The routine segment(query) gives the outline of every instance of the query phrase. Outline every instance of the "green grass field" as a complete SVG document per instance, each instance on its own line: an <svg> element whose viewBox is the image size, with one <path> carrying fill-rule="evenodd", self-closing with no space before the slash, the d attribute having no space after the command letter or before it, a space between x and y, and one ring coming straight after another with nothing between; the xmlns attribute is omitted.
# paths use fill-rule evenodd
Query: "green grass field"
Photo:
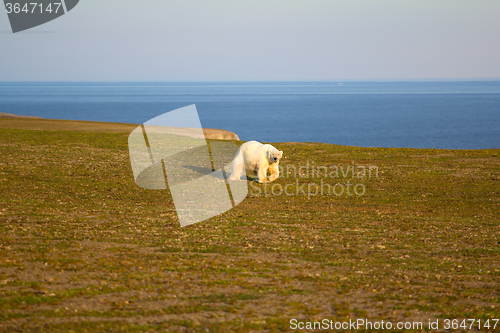
<svg viewBox="0 0 500 333"><path fill-rule="evenodd" d="M287 156L280 164L289 171L307 164L326 167L377 166L379 174L360 178L350 173L336 178L288 173L273 183L275 191L286 186L294 195L271 195L272 186L252 183L248 197L236 208L204 222L180 229L169 191L141 189L135 185L130 166L127 144L128 132L114 132L112 124L98 132L82 124L83 132L56 122L49 126L56 131L34 130L37 120L0 120L0 131L0 331L47 332L272 332L291 331L290 320L311 321L326 319L340 321L359 318L397 322L439 320L441 330L445 319L500 319L500 150L440 150L363 148L311 143L273 143ZM364 185L365 195L308 195L295 192L297 182L313 188L322 182Z"/></svg>

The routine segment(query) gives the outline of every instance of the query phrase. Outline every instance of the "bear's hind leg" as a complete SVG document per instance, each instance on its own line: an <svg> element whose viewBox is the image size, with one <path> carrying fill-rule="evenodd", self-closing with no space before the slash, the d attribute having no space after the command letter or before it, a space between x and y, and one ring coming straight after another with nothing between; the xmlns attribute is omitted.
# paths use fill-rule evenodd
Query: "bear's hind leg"
<svg viewBox="0 0 500 333"><path fill-rule="evenodd" d="M233 169L232 173L229 178L229 180L240 180L241 176L244 171L245 166L244 165L244 159L239 149L238 152L234 160L233 161Z"/></svg>

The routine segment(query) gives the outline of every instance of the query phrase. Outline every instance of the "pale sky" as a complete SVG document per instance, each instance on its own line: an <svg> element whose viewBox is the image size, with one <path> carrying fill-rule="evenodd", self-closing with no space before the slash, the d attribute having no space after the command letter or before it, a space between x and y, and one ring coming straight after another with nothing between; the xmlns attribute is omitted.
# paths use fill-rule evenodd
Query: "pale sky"
<svg viewBox="0 0 500 333"><path fill-rule="evenodd" d="M143 0L81 0L71 12L51 22L17 34L12 34L6 12L0 12L0 81L6 81L228 81L347 80L470 79L500 79L500 0L366 0Z"/></svg>

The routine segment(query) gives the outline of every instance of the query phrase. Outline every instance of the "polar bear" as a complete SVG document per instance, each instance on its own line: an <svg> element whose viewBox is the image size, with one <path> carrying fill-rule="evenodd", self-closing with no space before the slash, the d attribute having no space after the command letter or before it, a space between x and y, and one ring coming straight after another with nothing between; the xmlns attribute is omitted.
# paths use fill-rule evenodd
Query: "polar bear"
<svg viewBox="0 0 500 333"><path fill-rule="evenodd" d="M249 141L240 146L233 161L233 170L229 180L239 180L242 174L246 171L248 172L253 171L258 176L258 182L263 183L267 181L267 172L269 171L270 175L268 181L271 182L279 177L279 162L283 155L283 151L280 151L271 145L262 143L255 141Z"/></svg>

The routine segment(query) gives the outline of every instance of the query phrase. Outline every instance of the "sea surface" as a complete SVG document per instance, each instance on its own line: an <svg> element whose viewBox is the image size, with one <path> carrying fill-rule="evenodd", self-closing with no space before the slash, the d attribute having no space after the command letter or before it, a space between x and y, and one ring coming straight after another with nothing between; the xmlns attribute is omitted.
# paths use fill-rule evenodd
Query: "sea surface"
<svg viewBox="0 0 500 333"><path fill-rule="evenodd" d="M241 140L256 140L264 142L316 142L369 147L398 147L464 149L500 148L500 81L456 81L452 82L297 82L205 83L42 83L6 82L0 83L0 112L37 116L44 118L133 123L140 124L163 113L192 104L196 105L203 127L225 129L237 133Z"/></svg>

